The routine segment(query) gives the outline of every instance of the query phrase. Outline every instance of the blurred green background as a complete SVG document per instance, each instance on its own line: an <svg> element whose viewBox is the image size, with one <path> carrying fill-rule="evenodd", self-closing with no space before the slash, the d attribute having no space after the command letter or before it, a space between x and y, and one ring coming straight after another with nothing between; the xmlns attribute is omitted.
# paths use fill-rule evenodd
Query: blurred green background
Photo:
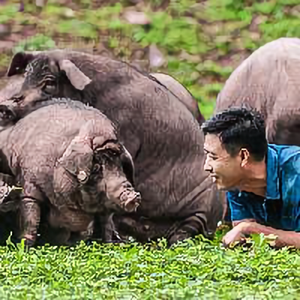
<svg viewBox="0 0 300 300"><path fill-rule="evenodd" d="M204 1L188 0L106 0L78 0L74 1L62 0L10 1L1 1L0 8L0 75L4 75L13 51L24 50L36 50L57 47L66 47L108 55L132 62L147 71L162 71L174 76L189 89L198 101L201 111L206 118L212 113L216 96L235 67L252 52L265 43L283 36L300 36L300 0L279 0L265 1L243 0L208 0Z"/></svg>

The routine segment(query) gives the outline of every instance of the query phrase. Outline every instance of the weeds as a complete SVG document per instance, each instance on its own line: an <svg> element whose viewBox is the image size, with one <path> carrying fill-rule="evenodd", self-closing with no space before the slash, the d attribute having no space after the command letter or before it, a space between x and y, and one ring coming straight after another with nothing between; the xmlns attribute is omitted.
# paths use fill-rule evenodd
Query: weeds
<svg viewBox="0 0 300 300"><path fill-rule="evenodd" d="M222 233L212 241L207 241L201 236L179 243L168 250L165 239L144 246L136 243L113 245L103 245L94 243L88 246L82 242L78 247L55 247L45 246L25 252L23 244L0 248L1 259L0 264L0 297L8 299L78 299L233 299L270 299L295 299L289 295L298 295L300 283L300 264L299 251L286 248L279 251L271 249L266 239L262 236L257 235L252 238L248 250L241 247L230 250L223 249L220 242Z"/></svg>
<svg viewBox="0 0 300 300"><path fill-rule="evenodd" d="M127 1L113 1L103 2L78 1L70 7L64 7L55 1L49 0L47 6L42 9L38 9L32 4L25 2L25 12L18 12L19 4L8 4L0 7L0 23L12 25L12 32L19 33L21 40L15 44L14 52L22 50L36 50L57 47L62 39L69 40L73 48L77 40L96 45L103 42L115 55L128 60L130 55L135 49L148 47L152 44L156 44L167 56L167 63L158 69L148 70L166 72L180 80L196 97L206 118L211 115L217 95L226 80L234 68L250 53L265 43L283 36L299 36L299 17L300 13L298 0L288 0L280 1L224 0L220 1L214 0L201 1L189 0L154 0L140 7L139 11L144 11L151 21L150 25L131 25L123 17L124 9L131 4ZM23 33L30 26L35 26L35 30L28 35ZM241 59L233 60L237 52L241 53ZM0 57L0 62L8 62L7 58ZM1 71L6 67L5 63L0 64ZM224 66L224 57L226 62Z"/></svg>

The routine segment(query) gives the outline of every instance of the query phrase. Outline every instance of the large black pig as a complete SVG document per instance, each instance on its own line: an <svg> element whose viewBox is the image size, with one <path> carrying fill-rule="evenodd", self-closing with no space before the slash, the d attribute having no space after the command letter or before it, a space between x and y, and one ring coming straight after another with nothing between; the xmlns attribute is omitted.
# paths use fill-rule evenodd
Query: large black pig
<svg viewBox="0 0 300 300"><path fill-rule="evenodd" d="M152 219L156 222L169 220L173 224L178 224L169 239L171 243L199 234L203 234L208 237L215 232L218 221L222 219L223 207L216 188L207 173L203 169L205 157L203 149L204 138L197 121L186 106L168 89L163 85L137 70L126 63L108 58L74 51L58 50L51 50L42 52L20 53L15 54L8 71L8 76L25 73L25 80L19 96L15 98L13 105L15 112L21 116L24 111L28 110L35 101L51 96L60 97L70 97L98 108L113 121L117 124L118 132L121 140L133 158L136 172L136 189L141 192L143 200L136 213L136 217L140 216Z"/></svg>
<svg viewBox="0 0 300 300"><path fill-rule="evenodd" d="M177 80L173 77L167 74L158 72L156 73L150 73L150 76L154 77L159 82L164 85L176 96L177 96L180 101L188 108L200 124L201 124L206 120L200 111L197 101L189 91Z"/></svg>
<svg viewBox="0 0 300 300"><path fill-rule="evenodd" d="M215 112L219 112L231 106L238 106L245 105L255 108L264 114L266 126L266 137L270 143L283 144L300 145L300 136L299 132L300 124L300 89L300 38L279 38L279 39L269 42L257 49L234 70L227 80L223 88L217 98Z"/></svg>

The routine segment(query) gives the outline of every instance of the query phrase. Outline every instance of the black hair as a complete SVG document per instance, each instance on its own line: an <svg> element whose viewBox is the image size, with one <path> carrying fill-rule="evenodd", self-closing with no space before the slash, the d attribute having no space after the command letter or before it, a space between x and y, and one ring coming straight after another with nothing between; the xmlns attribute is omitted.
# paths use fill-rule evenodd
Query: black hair
<svg viewBox="0 0 300 300"><path fill-rule="evenodd" d="M240 106L242 107L231 107L216 114L202 124L201 128L204 134L214 134L218 135L222 144L230 155L234 156L239 152L241 148L246 148L255 161L261 161L267 153L268 142L266 138L265 125L264 119L262 114L256 110L250 107Z"/></svg>

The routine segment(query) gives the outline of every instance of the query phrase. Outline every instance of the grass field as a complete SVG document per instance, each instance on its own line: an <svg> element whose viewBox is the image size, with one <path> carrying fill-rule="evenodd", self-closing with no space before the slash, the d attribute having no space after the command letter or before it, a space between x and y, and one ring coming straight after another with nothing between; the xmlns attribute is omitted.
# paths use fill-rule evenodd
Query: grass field
<svg viewBox="0 0 300 300"><path fill-rule="evenodd" d="M0 248L1 259L0 264L1 276L0 299L7 299L229 299L298 299L300 290L300 260L299 253L292 249L273 250L264 238L258 235L251 239L249 248L223 249L219 239L224 234L220 231L213 242L204 240L199 236L193 240L188 240L178 244L170 249L166 248L164 240L143 246L135 243L115 245L107 245L93 244L87 246L83 243L75 248L42 247L25 252L21 243L16 247L12 245Z"/></svg>
<svg viewBox="0 0 300 300"><path fill-rule="evenodd" d="M210 116L213 110L215 98L233 69L254 50L269 41L284 36L300 36L300 0L255 1L251 0L208 0L204 1L188 0L154 0L139 4L133 9L146 12L151 25L131 25L124 18L124 13L130 5L129 1L105 1L106 7L98 1L77 0L65 7L67 1L49 0L47 6L37 9L34 5L26 3L24 12L18 12L18 1L7 1L6 5L0 6L0 74L4 74L13 52L21 50L35 50L66 46L116 56L123 59L138 61L149 71L165 71L179 79L195 96L205 117ZM8 242L8 247L0 247L0 299L280 299L300 299L300 252L292 249L273 250L262 236L252 236L250 248L224 249L220 243L224 231L218 231L214 241L203 240L201 236L167 249L164 240L147 245L132 244L124 245L80 245L75 248L44 247L25 252L21 243L17 248ZM149 63L149 50L151 45L156 45L166 61L156 68Z"/></svg>

